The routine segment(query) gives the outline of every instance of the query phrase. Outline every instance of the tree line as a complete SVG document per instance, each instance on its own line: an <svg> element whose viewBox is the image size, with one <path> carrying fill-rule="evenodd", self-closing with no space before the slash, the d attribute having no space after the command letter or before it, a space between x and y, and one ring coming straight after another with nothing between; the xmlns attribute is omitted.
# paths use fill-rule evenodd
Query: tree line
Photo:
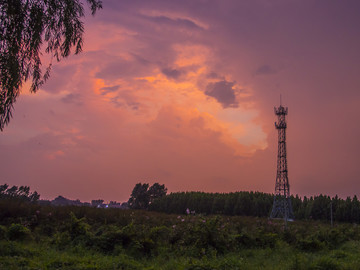
<svg viewBox="0 0 360 270"><path fill-rule="evenodd" d="M30 187L26 186L22 186L18 187L19 186L13 186L11 187L7 184L2 184L4 185L0 185L0 199L3 199L19 201L31 202L33 203L38 201L40 197L40 196L36 191L32 192L30 192Z"/></svg>
<svg viewBox="0 0 360 270"><path fill-rule="evenodd" d="M244 216L267 217L270 215L273 203L273 194L258 192L246 191L227 193L184 192L179 192L167 194L167 188L163 185L156 183L151 186L146 183L137 183L132 192L128 204L129 208L134 209L141 209L166 213L171 214L183 214L192 212L197 214L214 215ZM291 200L295 217L298 220L330 220L332 215L334 221L343 222L360 223L360 202L356 195L345 199L319 194L321 195L308 197L291 196ZM30 192L29 186L11 186L5 184L0 186L0 200L21 201L35 203L39 201L40 196L36 191Z"/></svg>
<svg viewBox="0 0 360 270"><path fill-rule="evenodd" d="M248 216L265 217L269 216L273 205L273 194L259 192L245 191L240 192L226 193L185 192L179 192L160 197L153 201L147 208L149 210L174 214L185 214L187 209L196 213L210 215L216 214ZM321 195L301 198L297 195L291 196L291 200L295 217L298 220L307 220L311 219L318 220L330 220L332 215L334 221L360 223L360 202L355 194L354 198L348 197L345 199L339 198L338 196L332 197L325 195Z"/></svg>

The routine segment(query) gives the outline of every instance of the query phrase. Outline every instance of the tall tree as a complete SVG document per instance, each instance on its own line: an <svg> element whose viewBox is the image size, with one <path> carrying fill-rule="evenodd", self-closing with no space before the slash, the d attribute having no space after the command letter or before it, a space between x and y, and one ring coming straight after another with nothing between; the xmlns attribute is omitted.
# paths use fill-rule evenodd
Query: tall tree
<svg viewBox="0 0 360 270"><path fill-rule="evenodd" d="M40 196L36 191L32 192L30 192L30 187L26 186L22 186L18 187L19 186L12 186L11 188L6 184L2 184L4 185L0 185L0 199L7 199L18 200L22 201L35 202L39 200Z"/></svg>
<svg viewBox="0 0 360 270"><path fill-rule="evenodd" d="M44 69L42 69L41 55L43 42L45 45L45 52L58 61L70 55L72 48L76 54L82 51L84 27L83 19L84 15L84 1L89 4L93 16L97 10L102 8L102 0L0 0L0 131L7 125L11 117L14 104L19 94L24 81L31 80L30 92L36 92L41 85L49 78L51 67L51 63Z"/></svg>
<svg viewBox="0 0 360 270"><path fill-rule="evenodd" d="M131 196L128 202L129 207L135 209L144 209L148 207L149 203L149 194L148 192L149 184L147 184L137 183L134 188L131 194Z"/></svg>
<svg viewBox="0 0 360 270"><path fill-rule="evenodd" d="M134 188L131 195L130 199L128 200L128 204L130 208L137 209L147 209L150 204L156 199L165 196L167 192L167 187L166 189L165 185L161 185L158 183L154 183L149 189L149 184L145 183L146 184L138 183L137 183Z"/></svg>
<svg viewBox="0 0 360 270"><path fill-rule="evenodd" d="M156 199L166 195L167 191L167 189L164 184L162 185L158 184L160 183L155 183L149 188L148 192L149 196L149 203L151 203Z"/></svg>

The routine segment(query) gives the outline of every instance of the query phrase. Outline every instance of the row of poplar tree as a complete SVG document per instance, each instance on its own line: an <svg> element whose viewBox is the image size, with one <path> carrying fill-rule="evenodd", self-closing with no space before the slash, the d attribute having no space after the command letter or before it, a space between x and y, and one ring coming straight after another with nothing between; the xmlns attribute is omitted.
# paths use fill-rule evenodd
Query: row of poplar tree
<svg viewBox="0 0 360 270"><path fill-rule="evenodd" d="M193 212L201 214L214 214L237 215L264 217L269 216L273 205L273 194L258 192L243 192L225 193L184 192L172 193L168 195L161 196L149 204L147 209L161 212L177 214L185 214L187 209ZM303 219L330 220L332 214L334 221L345 222L351 222L360 223L360 202L356 196L343 199L336 196L332 198L330 196L322 195L301 198L297 195L291 197L294 214L296 220Z"/></svg>

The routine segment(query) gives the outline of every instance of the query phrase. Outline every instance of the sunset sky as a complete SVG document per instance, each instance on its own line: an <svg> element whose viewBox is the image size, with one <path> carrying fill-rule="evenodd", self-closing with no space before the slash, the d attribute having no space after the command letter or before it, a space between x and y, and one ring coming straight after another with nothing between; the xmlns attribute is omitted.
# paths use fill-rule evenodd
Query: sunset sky
<svg viewBox="0 0 360 270"><path fill-rule="evenodd" d="M302 196L319 195L360 196L360 0L181 0L103 0L103 8L94 16L86 16L84 52L54 65L50 79L36 94L30 94L25 86L17 101L11 122L0 135L0 184L27 185L41 194L41 198L52 199L59 195L84 201L95 199L126 201L136 183L140 182L165 184L169 192L186 191L224 192L249 191L274 192L275 184L277 145L276 117L272 108L279 105L280 93L284 105L289 107L287 137L287 144L290 192Z"/></svg>

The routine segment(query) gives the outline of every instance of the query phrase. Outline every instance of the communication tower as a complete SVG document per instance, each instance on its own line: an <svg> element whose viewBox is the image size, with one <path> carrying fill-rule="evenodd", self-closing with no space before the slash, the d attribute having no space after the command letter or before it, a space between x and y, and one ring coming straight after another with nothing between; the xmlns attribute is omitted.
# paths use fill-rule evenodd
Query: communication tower
<svg viewBox="0 0 360 270"><path fill-rule="evenodd" d="M290 194L288 175L287 161L286 146L286 131L287 125L285 117L288 113L288 108L282 106L280 96L280 106L274 109L275 114L278 118L278 122L275 122L275 127L278 131L278 147L277 164L277 168L275 190L272 212L271 213L270 218L283 218L286 222L294 218L291 201Z"/></svg>

